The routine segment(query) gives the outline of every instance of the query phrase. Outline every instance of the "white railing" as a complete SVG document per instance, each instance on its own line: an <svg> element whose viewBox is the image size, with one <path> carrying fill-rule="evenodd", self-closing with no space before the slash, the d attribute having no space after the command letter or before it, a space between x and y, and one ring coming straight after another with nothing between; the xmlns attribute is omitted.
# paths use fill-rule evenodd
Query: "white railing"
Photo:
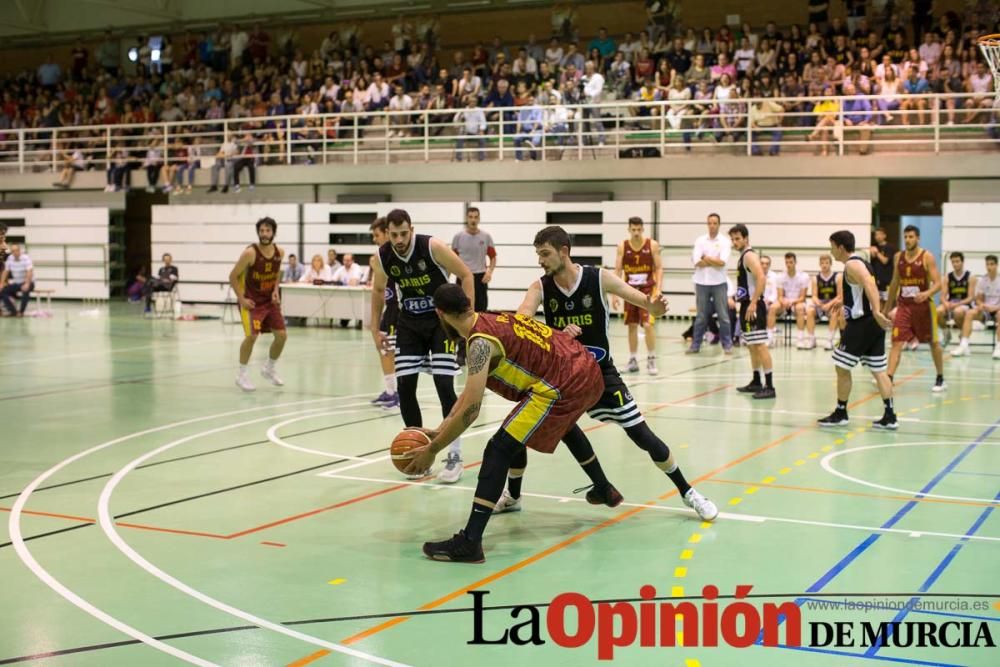
<svg viewBox="0 0 1000 667"><path fill-rule="evenodd" d="M844 122L856 113L843 111L845 97L764 98L785 105L775 127L762 127L755 112L763 98L647 102L622 100L595 105L563 105L539 107L544 119L541 129L528 133L518 120L522 107L486 108L486 132L468 135L456 109L320 114L151 123L0 130L0 169L21 172L60 171L72 151L79 149L88 168L105 170L116 163L115 151L127 150L126 168L140 170L148 148L157 148L168 166L186 162L179 151L182 144L196 144L203 169L211 165L223 142L234 140L242 150L247 133L253 138L250 156L256 164L349 164L444 161L458 159L534 159L545 160L618 158L629 148L629 156L663 156L686 151L735 154L780 151L844 154L881 148L930 152L984 150L1000 146L1000 111L991 95L937 94L866 97L872 105L870 124L860 127ZM816 114L811 108L822 100L837 102L837 112Z"/></svg>

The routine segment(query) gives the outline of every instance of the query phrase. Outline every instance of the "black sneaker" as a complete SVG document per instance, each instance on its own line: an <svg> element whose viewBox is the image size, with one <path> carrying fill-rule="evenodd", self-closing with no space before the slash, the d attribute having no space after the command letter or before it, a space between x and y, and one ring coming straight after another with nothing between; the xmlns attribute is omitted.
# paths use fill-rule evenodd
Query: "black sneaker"
<svg viewBox="0 0 1000 667"><path fill-rule="evenodd" d="M753 394L753 398L758 400L763 399L776 399L776 392L774 387L761 387L757 392Z"/></svg>
<svg viewBox="0 0 1000 667"><path fill-rule="evenodd" d="M600 490L594 487L589 490L586 495L587 502L593 505L598 505L603 504L613 508L621 504L624 499L621 493L612 485L608 484L607 486Z"/></svg>
<svg viewBox="0 0 1000 667"><path fill-rule="evenodd" d="M437 542L428 542L423 545L423 552L429 559L450 562L475 563L477 564L485 562L481 541L473 541L465 537L464 531L460 531L448 540Z"/></svg>
<svg viewBox="0 0 1000 667"><path fill-rule="evenodd" d="M880 420L872 422L872 428L879 430L897 430L898 427L897 418L894 412L886 412Z"/></svg>
<svg viewBox="0 0 1000 667"><path fill-rule="evenodd" d="M737 391L741 393L748 393L755 394L760 391L764 387L759 383L755 382L751 382L746 385L741 387L737 387Z"/></svg>
<svg viewBox="0 0 1000 667"><path fill-rule="evenodd" d="M824 427L840 426L847 425L849 422L848 413L844 410L837 408L830 415L824 418L817 420L819 426Z"/></svg>

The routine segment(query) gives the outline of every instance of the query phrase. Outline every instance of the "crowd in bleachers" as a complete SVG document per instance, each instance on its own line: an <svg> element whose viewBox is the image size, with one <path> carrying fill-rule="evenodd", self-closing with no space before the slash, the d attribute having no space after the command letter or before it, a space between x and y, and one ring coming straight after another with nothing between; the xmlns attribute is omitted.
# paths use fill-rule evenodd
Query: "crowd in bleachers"
<svg viewBox="0 0 1000 667"><path fill-rule="evenodd" d="M510 43L501 37L466 48L442 48L457 37L440 34L436 20L400 17L381 48L363 42L359 24L341 26L318 44L301 44L294 27L272 34L263 27L223 27L213 33L185 34L173 42L166 36L156 52L144 36L135 40L134 61L122 67L121 42L109 36L93 53L79 42L68 64L48 59L35 70L4 76L1 82L0 141L14 128L57 128L95 124L124 124L195 120L233 119L297 115L296 123L270 122L240 128L253 131L255 161L283 161L289 129L298 142L344 137L366 124L365 113L376 111L428 111L435 136L451 126L461 134L486 124L467 121L471 108L490 120L502 113L511 133L532 144L533 131L548 130L575 117L594 126L594 135L601 139L600 116L585 105L620 99L667 102L664 113L672 128L707 128L718 139L736 138L748 115L741 98L872 96L844 107L852 124L927 123L926 100L900 100L901 94L968 93L973 96L941 109L948 123L986 122L994 101L992 76L975 43L975 36L999 30L994 3L961 17L953 12L905 23L897 16L865 18L852 11L847 21L814 13L808 26L768 24L762 29L749 25L696 29L652 16L649 25L630 34L610 36L605 29L579 40L572 13L552 23L556 29L549 40ZM59 145L66 171L58 183L69 184L73 172L96 162L104 169L118 163L146 168L151 180L167 164L195 164L200 152L194 138L168 149L168 161L154 132L134 130L143 142L124 143L107 156L100 130L78 132ZM813 138L824 138L840 103L835 100L780 102L764 100L748 114L755 129L774 134L780 127L814 125ZM563 105L572 111L525 118L517 107ZM406 136L412 130L402 119L385 129L391 135ZM320 114L350 112L363 116L321 120ZM639 105L634 122L641 125L651 109ZM795 116L815 109L827 116Z"/></svg>

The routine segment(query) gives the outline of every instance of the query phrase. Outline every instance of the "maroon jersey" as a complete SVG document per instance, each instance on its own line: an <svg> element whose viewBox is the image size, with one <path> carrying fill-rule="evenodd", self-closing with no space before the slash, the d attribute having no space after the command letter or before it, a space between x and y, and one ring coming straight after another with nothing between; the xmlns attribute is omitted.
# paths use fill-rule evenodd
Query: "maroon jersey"
<svg viewBox="0 0 1000 667"><path fill-rule="evenodd" d="M926 291L929 287L929 276L924 264L924 256L925 250L921 250L913 262L907 261L905 251L900 252L897 266L900 287L899 298L899 303L910 305L915 303L914 298L919 292Z"/></svg>
<svg viewBox="0 0 1000 667"><path fill-rule="evenodd" d="M572 337L525 316L505 313L479 313L469 337L469 342L479 336L500 345L503 357L487 378L487 388L510 401L519 401L529 394L539 394L557 398L566 397L594 385L603 386L602 375L593 355Z"/></svg>
<svg viewBox="0 0 1000 667"><path fill-rule="evenodd" d="M243 278L244 296L256 304L266 303L271 301L275 286L279 283L281 274L281 252L275 245L275 254L270 258L265 258L257 244L252 244L255 255L254 263L245 271Z"/></svg>
<svg viewBox="0 0 1000 667"><path fill-rule="evenodd" d="M655 285L654 276L655 267L651 245L651 240L647 237L638 251L633 249L629 240L623 241L623 269L625 282L636 289L647 291Z"/></svg>

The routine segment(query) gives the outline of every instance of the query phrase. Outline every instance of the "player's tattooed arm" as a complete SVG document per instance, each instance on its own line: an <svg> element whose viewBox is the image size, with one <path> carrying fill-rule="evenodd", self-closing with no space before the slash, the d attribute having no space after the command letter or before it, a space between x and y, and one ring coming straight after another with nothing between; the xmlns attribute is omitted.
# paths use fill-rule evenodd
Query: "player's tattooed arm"
<svg viewBox="0 0 1000 667"><path fill-rule="evenodd" d="M485 340L481 338L476 338L469 344L468 355L468 360L469 374L473 375L488 367L492 353L492 346Z"/></svg>
<svg viewBox="0 0 1000 667"><path fill-rule="evenodd" d="M466 427L470 426L475 422L478 417L481 406L480 401L471 405L463 412L462 419L463 425Z"/></svg>
<svg viewBox="0 0 1000 667"><path fill-rule="evenodd" d="M449 415L435 431L436 433L430 445L431 451L437 453L457 438L479 417L485 393L490 361L496 349L491 341L476 336L468 344L467 354L468 372L465 386Z"/></svg>

